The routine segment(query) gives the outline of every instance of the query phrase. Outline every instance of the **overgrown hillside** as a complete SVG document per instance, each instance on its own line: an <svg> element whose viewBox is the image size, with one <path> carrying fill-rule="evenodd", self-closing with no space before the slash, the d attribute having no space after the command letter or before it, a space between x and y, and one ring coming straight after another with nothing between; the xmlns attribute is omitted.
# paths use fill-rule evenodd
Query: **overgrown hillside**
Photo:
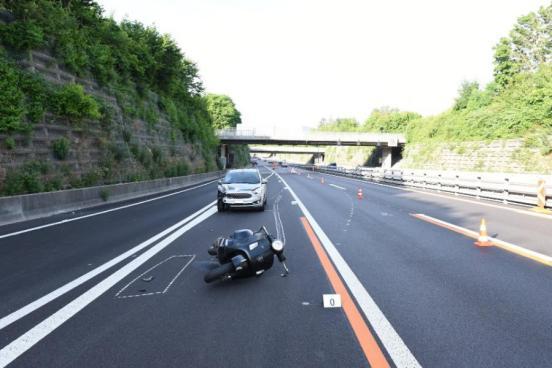
<svg viewBox="0 0 552 368"><path fill-rule="evenodd" d="M0 152L4 157L0 170L0 193L11 194L42 191L124 181L140 180L214 170L216 166L216 148L218 143L213 130L218 107L209 106L210 97L205 96L196 65L187 59L170 36L161 34L154 28L127 19L119 23L103 15L101 7L94 0L0 0ZM37 154L36 149L45 144L49 145L50 155ZM66 132L52 141L53 128ZM35 137L43 131L47 132L45 137ZM239 114L232 103L234 114Z"/></svg>
<svg viewBox="0 0 552 368"><path fill-rule="evenodd" d="M513 138L520 138L524 140L524 148L538 151L545 160L551 160L552 142L550 138L552 130L552 4L526 16L520 17L507 38L502 38L495 48L495 65L494 80L482 88L475 82L464 82L459 90L459 94L454 105L448 110L435 116L422 117L415 113L386 108L375 110L362 125L351 119L339 119L329 122L323 121L320 125L320 130L402 132L406 133L408 141L406 156L409 154L408 147L420 146L424 149L416 149L417 162L435 159L434 148L443 144L456 145L463 142L484 141ZM523 152L517 156L523 156Z"/></svg>

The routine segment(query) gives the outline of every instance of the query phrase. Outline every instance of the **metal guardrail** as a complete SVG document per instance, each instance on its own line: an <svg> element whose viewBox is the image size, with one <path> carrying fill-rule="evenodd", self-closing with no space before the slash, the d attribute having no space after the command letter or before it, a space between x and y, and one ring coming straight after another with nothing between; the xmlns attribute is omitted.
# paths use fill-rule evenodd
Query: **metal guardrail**
<svg viewBox="0 0 552 368"><path fill-rule="evenodd" d="M326 166L300 165L289 165L291 166L336 175L350 177L363 180L393 184L431 190L453 194L495 200L505 203L514 203L533 206L537 205L537 192L539 180L545 180L546 207L552 208L552 175L522 174L494 173L463 172L459 171L443 171L400 169L389 169L361 167L354 169Z"/></svg>

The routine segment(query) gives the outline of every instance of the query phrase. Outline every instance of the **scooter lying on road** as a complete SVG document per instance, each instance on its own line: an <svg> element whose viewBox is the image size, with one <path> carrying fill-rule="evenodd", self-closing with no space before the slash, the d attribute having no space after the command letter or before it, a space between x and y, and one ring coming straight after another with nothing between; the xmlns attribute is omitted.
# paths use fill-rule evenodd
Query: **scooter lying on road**
<svg viewBox="0 0 552 368"><path fill-rule="evenodd" d="M241 278L260 275L272 267L274 256L276 256L284 268L283 278L288 275L289 271L285 263L285 257L283 253L284 245L282 241L273 238L263 225L257 232L246 229L236 231L227 238L219 237L208 250L209 255L216 256L219 265L215 268L210 270L204 277L205 282L209 283L218 280L223 280L237 278Z"/></svg>

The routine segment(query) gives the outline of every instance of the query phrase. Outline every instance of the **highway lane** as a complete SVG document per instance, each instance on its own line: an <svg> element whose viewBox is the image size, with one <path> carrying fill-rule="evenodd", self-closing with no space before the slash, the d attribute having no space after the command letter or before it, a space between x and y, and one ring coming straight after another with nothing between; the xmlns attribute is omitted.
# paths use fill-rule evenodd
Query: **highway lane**
<svg viewBox="0 0 552 368"><path fill-rule="evenodd" d="M514 205L503 205L493 201L479 200L467 197L458 197L434 191L423 192L419 189L415 192L388 185L383 185L331 175L316 173L308 173L317 182L323 177L331 183L335 183L345 188L356 196L357 189L361 188L365 191L364 196L367 201L389 209L409 213L422 213L459 226L478 231L481 218L485 218L490 235L494 234L501 239L547 255L552 256L552 244L549 240L552 236L552 216L540 215L531 212L528 208Z"/></svg>
<svg viewBox="0 0 552 368"><path fill-rule="evenodd" d="M6 315L61 286L92 270L183 219L215 199L216 182L205 185L194 186L184 192L138 205L103 214L32 231L8 238L0 239L0 295L9 295L9 298L2 298L0 305L0 316ZM5 234L42 225L127 205L133 202L129 202L42 219L19 223L0 228L1 233Z"/></svg>
<svg viewBox="0 0 552 368"><path fill-rule="evenodd" d="M320 183L321 175L314 174L311 180L304 175L283 174L284 178L302 200L329 236L422 365L436 367L446 366L525 367L547 366L552 359L550 327L552 323L550 304L552 297L552 269L541 264L495 248L476 248L472 239L411 217L410 212L423 212L458 222L459 214L484 214L498 223L506 217L512 225L520 215L497 209L480 208L461 202L444 205L441 201L433 201L421 195L353 181L345 178L325 175L325 184ZM520 218L515 226L530 234L529 239L546 243L546 234L532 233L532 219ZM359 186L363 189L365 199L359 200L356 196ZM449 211L454 207L453 216Z"/></svg>
<svg viewBox="0 0 552 368"><path fill-rule="evenodd" d="M305 214L279 177L274 175L269 178L269 198L267 212L237 211L197 215L203 218L181 234L167 234L140 252L0 331L0 365L10 343L45 320L51 320L71 304L82 299L106 280L143 258L144 262L102 289L70 318L66 313L58 328L52 328L11 363L10 367L184 366L347 367L369 366L356 323L366 324L389 365L408 366L390 357L397 346L385 345L380 324L363 314L354 324L345 309L325 309L321 307L322 294L333 292L332 278L322 265L302 222ZM325 176L326 183L290 173L290 169L277 169L280 174L320 226L415 358L424 367L528 367L545 366L551 361L552 283L551 269L533 261L495 248L476 249L471 239L412 217L409 212L416 211L443 217L448 210L440 201L401 193L396 189L363 184L365 200L355 198L359 183L343 178ZM58 270L42 279L22 277L9 288L0 289L2 300L17 306L41 296L51 281L52 288L82 274L71 264L96 256L106 261L211 203L215 195L215 185L209 185L171 198L137 206L131 211L105 220L98 216L84 227L75 226L79 221L60 225L59 231L35 235L36 239L49 240L48 247L59 250L41 263L34 260L18 261L21 268L46 267L52 262ZM291 276L282 279L279 263L259 278L206 285L203 281L208 246L217 236L226 235L239 228L259 228L262 224L285 240ZM85 234L86 230L106 244L95 249L93 244L83 248L82 254L63 255L71 249L70 244L57 245L63 236ZM343 275L338 275L347 285L346 294L359 295ZM128 218L139 219L140 226L126 226ZM469 206L457 205L454 211L474 211ZM352 306L363 312L363 303L358 298ZM143 281L139 275L154 276L150 282ZM30 289L26 298L19 297L25 288ZM127 236L134 237L134 242L123 242ZM162 244L158 252L147 255ZM330 261L340 270L335 258ZM266 177L270 172L261 168ZM16 241L10 247L17 250ZM8 256L22 256L16 252Z"/></svg>
<svg viewBox="0 0 552 368"><path fill-rule="evenodd" d="M176 240L129 275L14 361L11 366L83 366L87 367L108 366L198 366L262 366L271 367L294 366L317 367L351 366L360 367L368 365L344 314L339 310L326 310L321 307L322 294L333 291L299 220L301 214L282 184L274 176L270 179L268 208L266 212L238 211L213 215ZM276 222L281 220L287 241L287 252L291 274L288 278L281 278L279 264L257 279L237 280L228 283L208 285L203 283L204 262L210 259L205 250L217 236L230 234L233 230L245 227L254 229L265 225L276 234ZM146 270L160 263L153 275L164 285L185 262L184 256L195 256L194 260L175 281L167 293L137 297L133 284L117 296L123 287ZM3 341L14 340L21 330L0 331L7 336ZM140 281L148 289L160 287ZM182 256L181 262L171 262L178 256ZM26 324L28 317L14 325ZM277 208L279 216L274 215Z"/></svg>

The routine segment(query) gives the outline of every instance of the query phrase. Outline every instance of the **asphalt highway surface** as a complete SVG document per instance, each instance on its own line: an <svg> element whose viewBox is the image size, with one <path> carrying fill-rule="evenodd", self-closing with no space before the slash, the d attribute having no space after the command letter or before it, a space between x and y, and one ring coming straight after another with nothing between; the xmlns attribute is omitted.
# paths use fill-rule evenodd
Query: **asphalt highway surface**
<svg viewBox="0 0 552 368"><path fill-rule="evenodd" d="M552 267L552 218L533 213L524 208L467 199L430 192L426 193L289 168L258 167L268 182L268 203L265 212L242 209L219 213L216 209L216 180L161 195L0 227L0 367L454 367L552 367ZM256 230L263 225L284 243L290 275L282 278L282 266L276 261L273 267L258 277L205 284L203 277L212 259L206 251L216 238L244 228ZM497 244L487 247L476 247L472 232L477 232L482 217ZM339 294L343 306L324 309L323 294Z"/></svg>

